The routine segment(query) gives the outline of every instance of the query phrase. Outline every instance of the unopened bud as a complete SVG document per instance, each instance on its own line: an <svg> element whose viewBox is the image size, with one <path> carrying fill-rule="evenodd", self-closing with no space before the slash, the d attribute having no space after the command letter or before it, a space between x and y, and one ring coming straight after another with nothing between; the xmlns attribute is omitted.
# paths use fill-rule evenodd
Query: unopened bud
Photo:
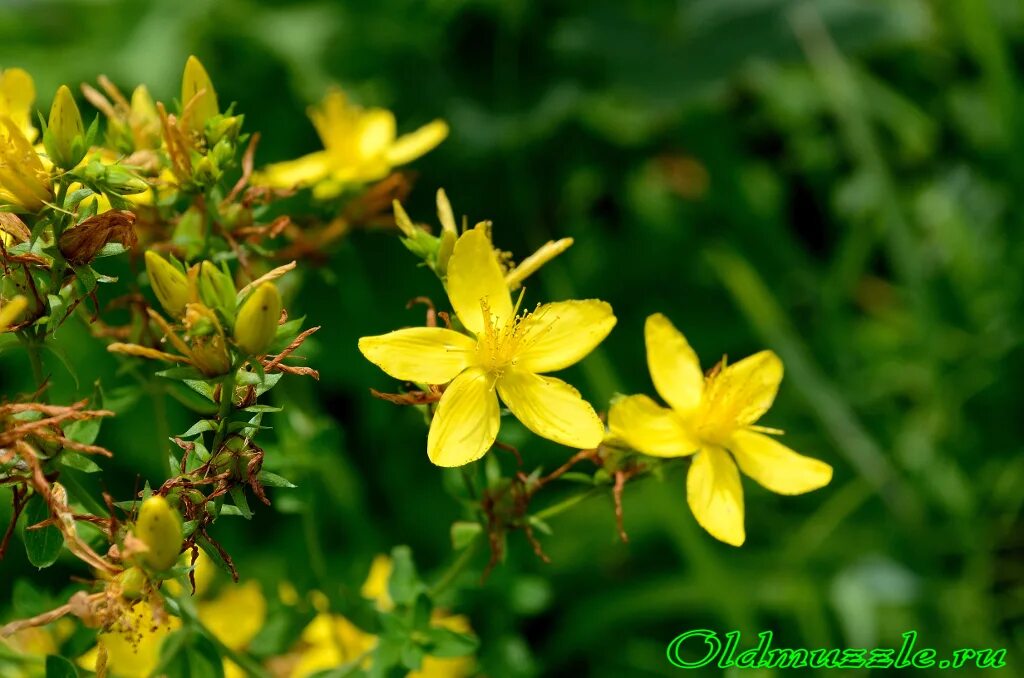
<svg viewBox="0 0 1024 678"><path fill-rule="evenodd" d="M204 304L219 311L226 317L230 318L234 314L237 291L231 276L216 266L213 262L203 261L200 266L198 279L199 297Z"/></svg>
<svg viewBox="0 0 1024 678"><path fill-rule="evenodd" d="M234 327L234 338L237 345L248 355L256 356L264 354L276 335L282 307L281 297L275 285L271 283L263 283L252 292L239 308Z"/></svg>
<svg viewBox="0 0 1024 678"><path fill-rule="evenodd" d="M129 119L135 150L159 148L161 139L161 125L159 115L153 100L145 85L139 85L133 92L131 97Z"/></svg>
<svg viewBox="0 0 1024 678"><path fill-rule="evenodd" d="M194 56L190 56L187 60L183 75L181 95L181 104L183 108L183 120L189 130L196 133L202 133L206 123L209 119L219 114L219 110L216 93L208 74L199 60Z"/></svg>
<svg viewBox="0 0 1024 678"><path fill-rule="evenodd" d="M116 576L115 580L120 587L120 592L123 597L130 600L135 600L141 597L147 579L145 573L138 567L133 566L125 570Z"/></svg>
<svg viewBox="0 0 1024 678"><path fill-rule="evenodd" d="M186 305L190 300L189 282L185 274L169 262L151 250L145 252L146 269L152 287L160 303L166 312L175 318L179 318L184 314Z"/></svg>
<svg viewBox="0 0 1024 678"><path fill-rule="evenodd" d="M172 567L176 562L180 553L183 536L181 518L162 495L153 495L142 503L134 529L134 535L147 546L148 550L140 556L142 561L155 571L163 571Z"/></svg>
<svg viewBox="0 0 1024 678"><path fill-rule="evenodd" d="M77 105L69 88L65 85L61 85L57 92L51 107L47 129L44 135L44 144L51 160L58 166L64 169L71 169L78 165L88 149L82 119Z"/></svg>

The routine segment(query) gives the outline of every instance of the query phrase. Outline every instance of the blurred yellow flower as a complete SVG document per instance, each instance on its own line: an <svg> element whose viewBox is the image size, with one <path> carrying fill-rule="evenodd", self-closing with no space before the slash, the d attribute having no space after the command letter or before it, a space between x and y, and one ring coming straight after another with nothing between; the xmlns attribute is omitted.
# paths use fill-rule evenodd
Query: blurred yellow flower
<svg viewBox="0 0 1024 678"><path fill-rule="evenodd" d="M326 669L336 668L366 655L376 648L378 637L363 631L343 617L321 611L302 632L299 660L293 666L289 678L302 678ZM373 600L381 611L390 611L394 605L388 592L388 583L393 568L391 558L380 553L372 561L370 571L361 589L362 597ZM407 678L463 678L471 674L476 661L471 657L440 658L428 656L423 659L420 669L407 673ZM461 615L448 615L435 608L430 624L460 633L471 634L472 630L468 619ZM366 656L363 668L370 666L372 658Z"/></svg>
<svg viewBox="0 0 1024 678"><path fill-rule="evenodd" d="M99 634L98 645L78 659L79 666L93 672L96 668L100 645L105 649L107 656L107 669L110 675L120 678L147 678L158 664L160 647L164 639L173 631L181 627L180 620L175 617L155 617L153 607L147 601L139 601L125 614L126 622L123 627Z"/></svg>
<svg viewBox="0 0 1024 678"><path fill-rule="evenodd" d="M151 606L143 600L131 609L129 630L119 629L99 634L98 643L107 650L109 674L118 678L143 678L150 675L157 664L161 644L169 633L181 627L181 621L174 616L155 624ZM249 581L241 585L227 584L215 598L197 603L198 617L205 627L222 643L233 650L244 651L263 626L267 616L267 605L258 581ZM212 564L204 553L196 563L197 597L207 590L212 576ZM79 666L94 671L98 655L98 645L78 659ZM247 674L231 661L225 658L224 669L226 678L241 678ZM167 583L174 594L181 591L178 583L170 579ZM137 639L137 646L131 641Z"/></svg>
<svg viewBox="0 0 1024 678"><path fill-rule="evenodd" d="M356 660L376 647L377 637L363 631L342 616L321 612L306 626L301 635L301 642L304 646L299 659L290 672L290 678L304 678L325 669L337 667Z"/></svg>
<svg viewBox="0 0 1024 678"><path fill-rule="evenodd" d="M443 658L428 656L423 659L420 669L407 674L407 678L462 678L471 675L476 662L472 656ZM469 634L473 632L468 618L462 615L446 615L439 610L435 610L431 619L432 626L442 627L458 633Z"/></svg>
<svg viewBox="0 0 1024 678"><path fill-rule="evenodd" d="M32 106L35 100L36 94L33 78L21 68L11 68L0 71L0 116L10 117L30 143L34 141L38 132L33 125L33 117Z"/></svg>
<svg viewBox="0 0 1024 678"><path fill-rule="evenodd" d="M446 138L449 128L443 120L435 120L408 134L397 136L394 113L378 108L363 109L350 103L342 91L336 89L329 91L319 106L310 108L309 115L325 148L295 160L272 164L265 168L257 181L277 188L312 187L316 197L325 199L337 196L346 186L379 180L388 175L394 167L409 163L430 151Z"/></svg>
<svg viewBox="0 0 1024 678"><path fill-rule="evenodd" d="M31 212L39 211L45 203L53 199L50 176L41 159L22 129L12 117L4 115L0 117L0 203L16 206Z"/></svg>
<svg viewBox="0 0 1024 678"><path fill-rule="evenodd" d="M609 413L610 435L642 453L658 457L677 457L695 454L687 479L687 500L698 523L714 537L737 547L745 541L743 497L739 470L773 492L789 495L802 494L830 483L833 468L821 461L800 455L765 434L782 432L754 425L773 403L783 375L783 365L775 353L765 350L726 367L724 361L705 378L695 353L685 338L664 315L654 314L647 318L645 331L648 365L655 388L670 407L665 409L645 395L633 395L614 402Z"/></svg>
<svg viewBox="0 0 1024 678"><path fill-rule="evenodd" d="M28 304L27 300L24 296L18 295L4 303L0 310L0 332L4 332L17 321L22 312L27 308Z"/></svg>
<svg viewBox="0 0 1024 678"><path fill-rule="evenodd" d="M389 556L382 554L377 554L371 563L370 571L361 589L361 595L365 598L375 601L377 608L383 611L389 611L395 607L388 590L388 584L392 570L392 562Z"/></svg>
<svg viewBox="0 0 1024 678"><path fill-rule="evenodd" d="M567 301L540 305L534 312L518 315L501 267L485 228L479 227L465 232L457 241L447 267L447 293L460 322L473 336L443 328L417 327L360 339L359 347L364 356L394 378L428 384L449 383L436 409L428 437L428 456L433 463L447 467L460 466L481 458L495 442L500 423L499 398L528 429L540 436L570 447L591 448L600 444L605 428L590 404L569 383L541 374L566 368L581 360L605 338L617 321L608 303L597 300Z"/></svg>

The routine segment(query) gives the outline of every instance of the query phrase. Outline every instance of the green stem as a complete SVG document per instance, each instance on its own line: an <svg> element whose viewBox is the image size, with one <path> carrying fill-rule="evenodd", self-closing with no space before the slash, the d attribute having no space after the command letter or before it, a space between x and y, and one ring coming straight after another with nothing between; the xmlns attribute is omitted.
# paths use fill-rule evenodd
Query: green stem
<svg viewBox="0 0 1024 678"><path fill-rule="evenodd" d="M447 569L429 590L430 598L434 598L449 588L470 563L481 541L481 536L477 535L463 550Z"/></svg>
<svg viewBox="0 0 1024 678"><path fill-rule="evenodd" d="M564 512L585 500L603 493L604 487L595 487L587 490L587 491L572 495L553 505L533 514L534 519L547 520Z"/></svg>
<svg viewBox="0 0 1024 678"><path fill-rule="evenodd" d="M273 678L272 674L268 671L255 659L247 654L234 650L226 645L207 627L201 621L191 608L187 601L179 601L178 609L183 618L210 640L222 656L230 660L240 667L250 676L257 678Z"/></svg>
<svg viewBox="0 0 1024 678"><path fill-rule="evenodd" d="M236 368L233 364L231 368L223 378L221 384L220 400L218 414L218 425L210 452L212 455L216 455L224 441L227 433L229 418L233 404L233 397L236 372Z"/></svg>
<svg viewBox="0 0 1024 678"><path fill-rule="evenodd" d="M322 587L326 587L328 583L328 576L326 560L318 531L317 518L313 501L311 500L306 506L302 515L303 530L310 562L310 566L315 576Z"/></svg>
<svg viewBox="0 0 1024 678"><path fill-rule="evenodd" d="M34 335L22 335L22 342L26 349L37 388L42 387L45 380L41 355L41 343L38 338Z"/></svg>

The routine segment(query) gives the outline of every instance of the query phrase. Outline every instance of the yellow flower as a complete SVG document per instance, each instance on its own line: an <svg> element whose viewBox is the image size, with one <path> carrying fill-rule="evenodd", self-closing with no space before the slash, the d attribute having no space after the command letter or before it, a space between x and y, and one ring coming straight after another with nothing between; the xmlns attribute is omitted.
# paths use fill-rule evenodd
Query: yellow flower
<svg viewBox="0 0 1024 678"><path fill-rule="evenodd" d="M375 601L377 608L383 611L389 611L393 609L394 605L388 589L388 584L393 569L393 565L390 557L383 554L377 554L373 560L367 577L361 589L362 597Z"/></svg>
<svg viewBox="0 0 1024 678"><path fill-rule="evenodd" d="M266 618L266 603L259 582L252 580L239 585L231 584L225 585L217 597L207 602L200 602L198 606L199 618L223 644L234 650L244 650L261 629Z"/></svg>
<svg viewBox="0 0 1024 678"><path fill-rule="evenodd" d="M4 332L17 321L20 316L28 306L28 301L24 296L18 295L6 302L0 309L0 332Z"/></svg>
<svg viewBox="0 0 1024 678"><path fill-rule="evenodd" d="M19 68L11 68L0 71L0 116L10 117L30 143L34 141L38 132L32 123L33 116L32 108L36 95L33 79L27 72Z"/></svg>
<svg viewBox="0 0 1024 678"><path fill-rule="evenodd" d="M161 644L170 633L180 627L181 623L177 617L157 616L149 603L145 601L139 601L124 616L124 621L119 628L99 634L98 645L78 659L79 666L91 671L95 670L98 659L98 649L101 644L107 653L107 667L109 674L121 678L145 678L150 675L158 663Z"/></svg>
<svg viewBox="0 0 1024 678"><path fill-rule="evenodd" d="M321 611L302 632L299 657L290 674L290 678L302 678L326 669L335 668L354 661L376 647L379 638L361 630L342 616ZM390 611L394 606L387 589L393 566L390 556L379 554L374 559L361 591L363 597L374 601L380 611ZM472 656L444 658L428 656L423 659L420 669L407 673L407 678L463 678L471 674L476 662ZM450 615L436 608L431 615L431 626L445 628L458 633L469 634L473 632L468 618L461 615ZM363 663L363 668L369 668L373 658L367 657Z"/></svg>
<svg viewBox="0 0 1024 678"><path fill-rule="evenodd" d="M731 365L717 367L705 378L696 355L685 338L664 315L654 314L647 318L645 331L648 365L655 388L671 408L663 408L645 395L633 395L614 402L609 413L610 434L642 453L658 457L676 457L695 454L687 479L688 502L697 522L715 538L738 547L745 541L743 498L739 470L773 492L789 495L801 494L829 484L833 470L827 463L800 455L765 434L782 432L754 425L773 403L783 375L783 364L774 352L762 351Z"/></svg>
<svg viewBox="0 0 1024 678"><path fill-rule="evenodd" d="M499 397L513 414L534 434L577 449L596 447L603 437L604 427L591 405L568 383L541 374L566 368L584 358L605 338L617 321L608 303L598 300L566 301L540 305L534 312L517 315L502 269L485 229L479 227L461 235L448 262L447 293L459 320L472 336L444 328L418 327L360 339L359 348L365 356L393 378L429 384L449 383L438 405L428 436L428 457L439 466L460 466L481 458L494 443L499 427Z"/></svg>
<svg viewBox="0 0 1024 678"><path fill-rule="evenodd" d="M300 641L306 646L290 674L290 678L304 678L325 669L337 667L353 661L375 648L377 644L377 637L363 631L342 616L323 612L316 616L302 632Z"/></svg>
<svg viewBox="0 0 1024 678"><path fill-rule="evenodd" d="M268 165L259 180L266 185L282 188L314 186L314 195L320 198L333 198L347 186L379 180L388 175L394 167L406 164L429 152L444 140L448 133L448 126L443 120L435 120L409 134L397 136L394 113L378 108L363 109L350 103L341 91L336 89L328 92L320 106L311 108L309 114L325 149L294 160Z"/></svg>
<svg viewBox="0 0 1024 678"><path fill-rule="evenodd" d="M53 199L50 177L41 159L19 125L10 116L0 116L0 202L16 206L34 213L43 207L44 203Z"/></svg>
<svg viewBox="0 0 1024 678"><path fill-rule="evenodd" d="M106 649L110 674L119 678L143 678L151 675L158 663L160 646L168 634L182 625L178 617L155 618L150 604L142 600L125 616L129 620L127 626L99 634L98 644ZM198 615L200 620L221 643L236 651L245 651L266 621L266 602L258 582L250 581L240 585L227 584L218 596L210 600L198 603ZM78 665L89 670L95 670L98 657L98 645L79 658ZM224 669L226 678L240 678L247 674L230 660L224 659ZM204 587L200 582L210 577L197 575L197 596ZM205 554L197 563L197 573L200 569L199 562L207 566ZM167 584L180 593L177 583L171 580Z"/></svg>

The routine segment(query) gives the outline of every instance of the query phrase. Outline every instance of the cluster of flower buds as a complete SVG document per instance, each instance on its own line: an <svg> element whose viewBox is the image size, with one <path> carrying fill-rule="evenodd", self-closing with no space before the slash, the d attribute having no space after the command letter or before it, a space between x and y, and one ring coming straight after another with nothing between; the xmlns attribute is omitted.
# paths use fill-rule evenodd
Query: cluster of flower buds
<svg viewBox="0 0 1024 678"><path fill-rule="evenodd" d="M160 305L168 316L185 331L180 336L162 316L151 309L150 316L162 329L170 342L180 352L180 356L133 344L114 343L108 347L111 351L190 364L207 377L214 377L228 373L234 366L267 353L277 335L282 315L282 300L276 285L271 280L262 280L238 290L228 270L209 261L198 262L187 269L174 259L168 260L148 250L145 256L147 277Z"/></svg>

